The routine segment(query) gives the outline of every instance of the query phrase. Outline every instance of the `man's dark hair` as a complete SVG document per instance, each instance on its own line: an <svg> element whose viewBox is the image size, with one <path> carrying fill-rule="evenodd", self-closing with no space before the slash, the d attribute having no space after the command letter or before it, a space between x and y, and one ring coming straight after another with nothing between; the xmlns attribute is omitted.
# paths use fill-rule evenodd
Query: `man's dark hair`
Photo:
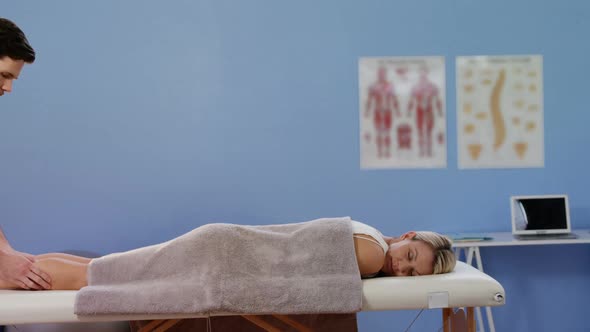
<svg viewBox="0 0 590 332"><path fill-rule="evenodd" d="M22 60L27 63L33 63L35 60L35 51L30 45L24 33L16 24L9 20L0 17L0 58L7 56L14 60Z"/></svg>

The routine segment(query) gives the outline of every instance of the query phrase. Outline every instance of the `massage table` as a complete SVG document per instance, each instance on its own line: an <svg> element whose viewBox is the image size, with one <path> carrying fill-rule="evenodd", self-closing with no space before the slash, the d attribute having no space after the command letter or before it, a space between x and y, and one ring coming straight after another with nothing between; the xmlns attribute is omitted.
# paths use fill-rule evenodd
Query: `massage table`
<svg viewBox="0 0 590 332"><path fill-rule="evenodd" d="M363 280L363 298L362 311L381 311L415 309L442 309L444 332L452 331L451 323L454 312L453 308L466 308L468 331L475 331L474 307L500 306L505 303L504 289L498 282L486 274L463 262L457 262L454 271L447 274L411 277L384 277ZM180 319L208 317L196 315L113 315L79 316L74 313L76 291L34 291L0 290L0 325L10 325L40 323L125 321L136 320L151 320L155 323L145 331L152 330L165 331ZM272 327L253 316L242 316L268 331L274 331ZM209 316L233 315L230 313L213 313ZM288 316L277 317L289 324ZM306 331L304 326L293 326L300 331Z"/></svg>

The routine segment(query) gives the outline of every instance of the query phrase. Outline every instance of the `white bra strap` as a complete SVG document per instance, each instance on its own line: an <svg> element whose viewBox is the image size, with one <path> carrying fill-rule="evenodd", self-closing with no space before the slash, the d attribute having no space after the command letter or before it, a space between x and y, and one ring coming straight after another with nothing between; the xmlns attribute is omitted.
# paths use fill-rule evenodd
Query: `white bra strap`
<svg viewBox="0 0 590 332"><path fill-rule="evenodd" d="M382 245L376 240L372 237L368 235L362 234L360 234L365 236L359 236L359 234L353 234L353 238L362 239L363 239L367 240L376 244L381 248L382 248Z"/></svg>

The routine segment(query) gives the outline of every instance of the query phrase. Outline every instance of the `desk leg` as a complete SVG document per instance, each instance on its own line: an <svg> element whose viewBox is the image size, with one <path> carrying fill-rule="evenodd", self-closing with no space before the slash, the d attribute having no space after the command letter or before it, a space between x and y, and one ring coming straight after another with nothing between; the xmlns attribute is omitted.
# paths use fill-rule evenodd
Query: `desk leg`
<svg viewBox="0 0 590 332"><path fill-rule="evenodd" d="M466 253L465 252L466 260L465 262L470 265L473 265L473 260L474 252L476 248L472 247L470 247L465 249Z"/></svg>

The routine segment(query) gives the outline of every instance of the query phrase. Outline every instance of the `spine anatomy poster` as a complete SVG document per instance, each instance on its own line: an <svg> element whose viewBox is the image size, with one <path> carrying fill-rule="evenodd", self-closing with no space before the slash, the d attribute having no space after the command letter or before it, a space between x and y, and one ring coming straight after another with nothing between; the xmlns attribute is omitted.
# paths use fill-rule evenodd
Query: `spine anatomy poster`
<svg viewBox="0 0 590 332"><path fill-rule="evenodd" d="M544 144L542 58L539 54L525 56L472 56L456 57L458 164L460 168L491 168L544 167Z"/></svg>
<svg viewBox="0 0 590 332"><path fill-rule="evenodd" d="M361 167L365 169L382 168L437 168L446 167L447 160L446 141L445 76L445 64L444 57L388 57L372 58L366 57L359 60L360 151Z"/></svg>

